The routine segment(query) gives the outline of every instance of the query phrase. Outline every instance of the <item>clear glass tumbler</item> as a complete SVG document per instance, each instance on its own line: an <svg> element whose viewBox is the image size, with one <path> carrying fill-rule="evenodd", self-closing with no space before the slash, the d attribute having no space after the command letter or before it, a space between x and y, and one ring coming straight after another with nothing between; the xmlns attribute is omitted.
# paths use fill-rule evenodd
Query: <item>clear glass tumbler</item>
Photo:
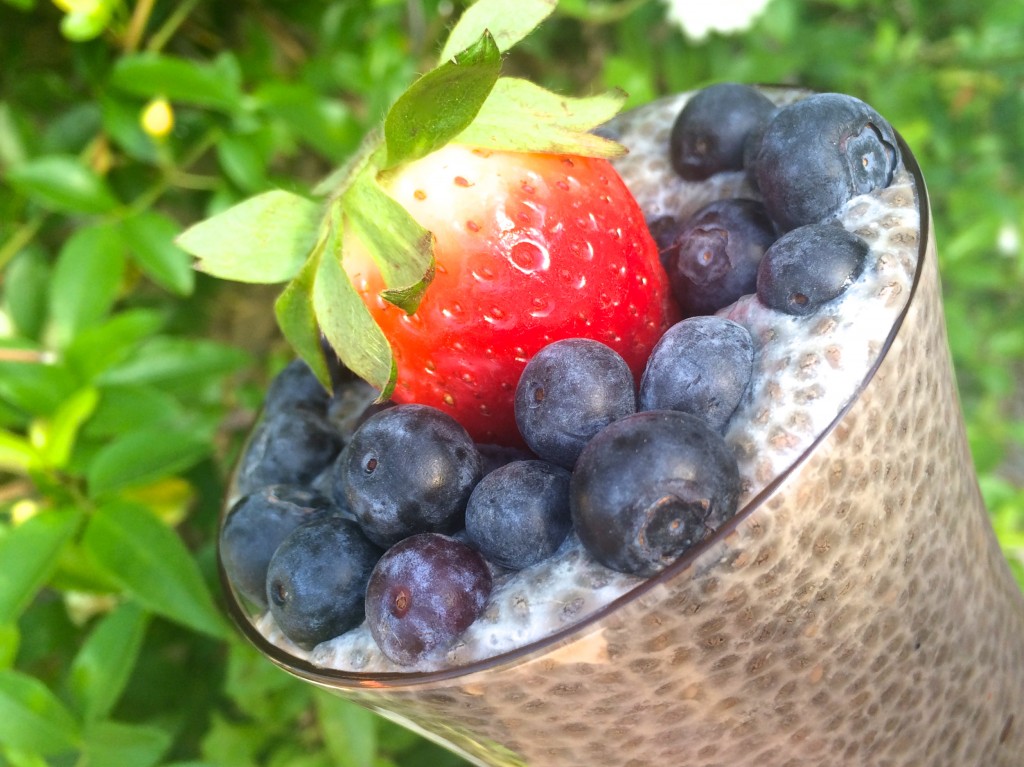
<svg viewBox="0 0 1024 767"><path fill-rule="evenodd" d="M243 634L271 661L295 676L350 699L443 744L477 765L548 767L714 767L842 765L1019 767L1024 761L1024 599L997 544L973 473L947 342L930 208L921 171L908 147L900 147L916 182L920 207L919 262L909 301L853 400L799 459L701 548L577 625L514 652L445 672L391 674L345 673L317 668L283 651L263 637L221 570L230 611Z"/></svg>

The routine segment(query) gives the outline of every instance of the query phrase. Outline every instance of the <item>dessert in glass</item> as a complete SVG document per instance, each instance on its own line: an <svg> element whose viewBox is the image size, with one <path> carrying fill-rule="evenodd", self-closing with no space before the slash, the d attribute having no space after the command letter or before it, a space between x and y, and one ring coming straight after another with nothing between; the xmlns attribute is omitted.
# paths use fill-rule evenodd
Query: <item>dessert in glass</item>
<svg viewBox="0 0 1024 767"><path fill-rule="evenodd" d="M768 308L763 295L747 294L714 313L747 328L754 345L752 380L722 432L737 461L741 487L736 513L655 574L619 572L596 561L574 533L549 558L518 571L496 569L488 603L455 644L406 664L382 654L365 623L325 642L293 642L269 613L242 596L222 562L221 573L231 615L244 635L272 662L301 679L350 699L445 745L475 764L548 766L731 765L1016 765L1024 752L1024 600L996 542L972 470L946 338L934 237L924 178L909 148L895 135L899 161L888 185L843 202L834 221L868 245L864 267L843 285L841 294L802 316ZM717 199L758 197L747 170L727 170L695 182L679 177L666 152L674 122L694 94L682 94L628 112L600 130L631 149L614 163L657 236L664 218L686 219ZM760 89L778 108L807 98L804 91L770 87ZM225 522L240 492L237 487L225 507Z"/></svg>

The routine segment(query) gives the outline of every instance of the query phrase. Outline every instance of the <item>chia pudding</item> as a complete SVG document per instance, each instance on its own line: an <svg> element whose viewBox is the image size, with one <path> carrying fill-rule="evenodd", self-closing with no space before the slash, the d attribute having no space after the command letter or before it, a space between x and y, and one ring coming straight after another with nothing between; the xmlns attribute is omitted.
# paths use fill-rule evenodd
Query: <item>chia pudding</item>
<svg viewBox="0 0 1024 767"><path fill-rule="evenodd" d="M746 328L753 342L753 373L744 395L722 431L725 441L737 458L740 481L739 512L806 452L817 437L829 428L866 379L911 292L919 253L919 191L901 159L887 188L854 197L840 207L834 221L868 245L863 269L838 296L807 316L797 316L768 308L755 294L747 294L715 313ZM517 572L491 565L493 588L481 615L461 634L454 646L402 666L389 660L379 649L366 623L306 650L286 638L267 609L254 611L254 625L263 636L291 655L319 668L358 673L429 671L460 667L521 648L569 627L643 584L644 577L613 570L597 562L587 551L576 534L571 532L553 556ZM651 225L667 215L685 219L712 201L729 198L759 199L759 194L746 170L723 171L701 181L685 181L673 168L666 150L674 120L692 94L666 98L620 116L602 130L631 150L614 163ZM762 90L779 107L805 95L787 88Z"/></svg>

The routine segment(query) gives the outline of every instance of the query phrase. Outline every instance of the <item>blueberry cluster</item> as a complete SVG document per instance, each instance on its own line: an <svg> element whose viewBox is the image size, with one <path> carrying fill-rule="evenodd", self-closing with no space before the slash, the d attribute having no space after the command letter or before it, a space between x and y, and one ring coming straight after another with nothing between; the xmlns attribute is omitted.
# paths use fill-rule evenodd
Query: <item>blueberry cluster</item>
<svg viewBox="0 0 1024 767"><path fill-rule="evenodd" d="M496 578L540 564L575 538L597 562L620 572L651 577L704 541L736 514L741 487L736 458L723 436L748 390L756 357L755 341L745 327L715 313L751 293L768 308L801 318L838 297L864 270L869 247L834 220L851 197L889 185L899 159L893 129L865 103L835 94L812 96L780 109L748 85L711 86L689 100L673 125L669 150L672 167L688 182L729 171L746 171L758 199L719 199L686 218L666 216L650 223L683 316L657 343L638 382L620 355L597 341L574 338L551 343L527 362L515 393L515 416L524 448L475 444L462 426L440 410L414 404L377 403L377 391L355 379L343 380L329 396L302 362L292 363L275 379L235 480L241 496L226 516L220 539L221 562L239 594L269 612L285 635L301 647L311 647L365 622L383 654L403 666L449 649L485 609Z"/></svg>
<svg viewBox="0 0 1024 767"><path fill-rule="evenodd" d="M293 363L274 381L263 419L242 459L238 482L244 493L226 515L219 550L227 574L241 596L271 613L284 635L306 649L366 622L384 655L406 665L451 647L485 608L495 577L541 563L565 544L572 530L594 558L614 570L645 576L658 572L715 530L736 511L740 487L736 461L721 434L751 375L752 343L746 329L728 320L707 315L676 324L653 353L639 392L626 362L608 346L588 339L568 339L548 345L527 364L516 391L516 415L527 449L477 445L454 419L437 409L415 404L377 406L359 382L345 382L330 399L312 387L316 380L304 363ZM321 432L331 434L332 451L322 449Z"/></svg>
<svg viewBox="0 0 1024 767"><path fill-rule="evenodd" d="M807 315L840 295L862 272L868 247L855 236L844 231L835 218L852 197L889 186L900 159L894 130L874 109L852 96L830 93L811 95L779 110L756 88L731 82L710 86L689 99L675 120L670 136L669 160L683 180L702 180L725 171L744 171L758 199L730 199L715 201L686 219L664 214L649 223L683 316L711 314L754 292L767 307L792 315Z"/></svg>

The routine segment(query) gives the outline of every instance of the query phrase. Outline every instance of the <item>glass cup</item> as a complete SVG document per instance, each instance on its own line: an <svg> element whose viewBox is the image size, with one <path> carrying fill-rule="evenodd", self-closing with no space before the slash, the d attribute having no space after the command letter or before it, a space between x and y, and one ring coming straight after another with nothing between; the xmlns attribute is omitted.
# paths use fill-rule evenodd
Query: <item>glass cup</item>
<svg viewBox="0 0 1024 767"><path fill-rule="evenodd" d="M930 209L920 167L900 138L902 155L916 182L921 216L918 265L909 299L857 394L800 458L703 545L659 574L579 623L522 649L459 668L427 673L347 673L318 668L283 651L264 637L221 569L229 610L241 631L268 659L295 676L338 694L433 739L477 765L547 767L677 767L842 765L1017 766L1024 760L1024 599L998 546L973 473L947 342Z"/></svg>

